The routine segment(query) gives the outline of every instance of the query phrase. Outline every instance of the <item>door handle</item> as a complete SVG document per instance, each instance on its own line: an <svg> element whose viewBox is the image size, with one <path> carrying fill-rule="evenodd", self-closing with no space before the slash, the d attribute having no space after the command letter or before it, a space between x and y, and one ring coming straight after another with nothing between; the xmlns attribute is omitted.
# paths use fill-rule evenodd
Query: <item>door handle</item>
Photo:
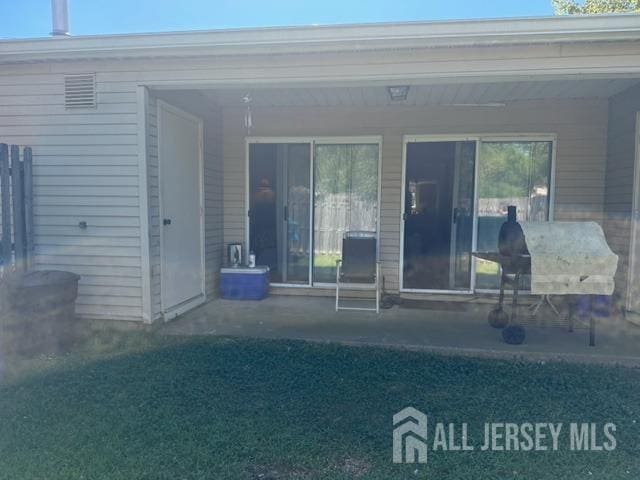
<svg viewBox="0 0 640 480"><path fill-rule="evenodd" d="M284 216L284 220L285 222L288 221L288 205L285 205L283 211Z"/></svg>
<svg viewBox="0 0 640 480"><path fill-rule="evenodd" d="M163 220L163 225L171 225L171 219L166 218L164 219Z"/></svg>
<svg viewBox="0 0 640 480"><path fill-rule="evenodd" d="M457 207L453 209L453 217L452 219L454 224L458 222L457 221L459 213L459 209Z"/></svg>

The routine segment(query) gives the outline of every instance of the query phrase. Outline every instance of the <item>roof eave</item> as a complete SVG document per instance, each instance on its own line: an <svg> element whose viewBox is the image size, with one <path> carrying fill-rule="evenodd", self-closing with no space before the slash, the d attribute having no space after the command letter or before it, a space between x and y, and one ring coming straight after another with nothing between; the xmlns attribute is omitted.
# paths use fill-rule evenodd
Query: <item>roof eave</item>
<svg viewBox="0 0 640 480"><path fill-rule="evenodd" d="M119 58L155 58L180 56L274 54L376 50L384 49L491 46L545 43L562 43L640 40L640 15L615 15L609 16L559 17L448 22L347 25L223 30L216 31L74 37L0 41L0 63L8 63Z"/></svg>

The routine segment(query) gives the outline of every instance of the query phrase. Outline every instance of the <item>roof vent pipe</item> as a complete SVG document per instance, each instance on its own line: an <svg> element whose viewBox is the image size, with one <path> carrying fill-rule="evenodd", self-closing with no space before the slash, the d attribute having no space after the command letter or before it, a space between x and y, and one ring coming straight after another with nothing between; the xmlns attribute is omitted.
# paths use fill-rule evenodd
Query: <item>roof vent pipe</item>
<svg viewBox="0 0 640 480"><path fill-rule="evenodd" d="M69 36L68 5L68 0L51 0L52 16L52 29L51 36Z"/></svg>

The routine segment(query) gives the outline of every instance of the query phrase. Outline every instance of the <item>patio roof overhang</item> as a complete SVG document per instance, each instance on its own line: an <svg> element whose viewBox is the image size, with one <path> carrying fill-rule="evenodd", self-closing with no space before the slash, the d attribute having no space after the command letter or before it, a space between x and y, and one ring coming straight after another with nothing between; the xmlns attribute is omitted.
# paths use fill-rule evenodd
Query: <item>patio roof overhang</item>
<svg viewBox="0 0 640 480"><path fill-rule="evenodd" d="M41 62L50 61L141 58L199 57L217 55L242 55L385 50L421 48L499 46L531 44L560 44L589 42L640 41L640 15L624 14L623 15L577 16L505 19L346 25L235 29L206 31L66 37L0 41L0 64Z"/></svg>
<svg viewBox="0 0 640 480"><path fill-rule="evenodd" d="M503 107L509 103L526 101L593 98L608 98L627 89L640 82L640 76L622 76L606 78L581 78L545 79L528 78L497 81L473 82L457 81L434 83L420 83L406 82L409 87L407 97L402 100L395 100L391 98L385 85L370 84L320 85L275 86L261 85L212 89L208 88L197 89L214 103L223 107L246 107L245 96L249 94L251 106L256 108L319 107L383 107L387 108L435 106L452 107Z"/></svg>

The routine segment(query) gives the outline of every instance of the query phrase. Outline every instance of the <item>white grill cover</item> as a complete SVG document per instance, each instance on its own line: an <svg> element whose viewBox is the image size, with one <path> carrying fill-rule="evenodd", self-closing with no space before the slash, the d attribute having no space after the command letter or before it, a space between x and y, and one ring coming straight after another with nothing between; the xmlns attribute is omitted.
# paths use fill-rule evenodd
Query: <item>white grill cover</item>
<svg viewBox="0 0 640 480"><path fill-rule="evenodd" d="M607 243L602 228L596 222L521 222L528 250L531 255L531 294L589 294L612 295L614 288L614 276L617 270L618 256L612 252Z"/></svg>

